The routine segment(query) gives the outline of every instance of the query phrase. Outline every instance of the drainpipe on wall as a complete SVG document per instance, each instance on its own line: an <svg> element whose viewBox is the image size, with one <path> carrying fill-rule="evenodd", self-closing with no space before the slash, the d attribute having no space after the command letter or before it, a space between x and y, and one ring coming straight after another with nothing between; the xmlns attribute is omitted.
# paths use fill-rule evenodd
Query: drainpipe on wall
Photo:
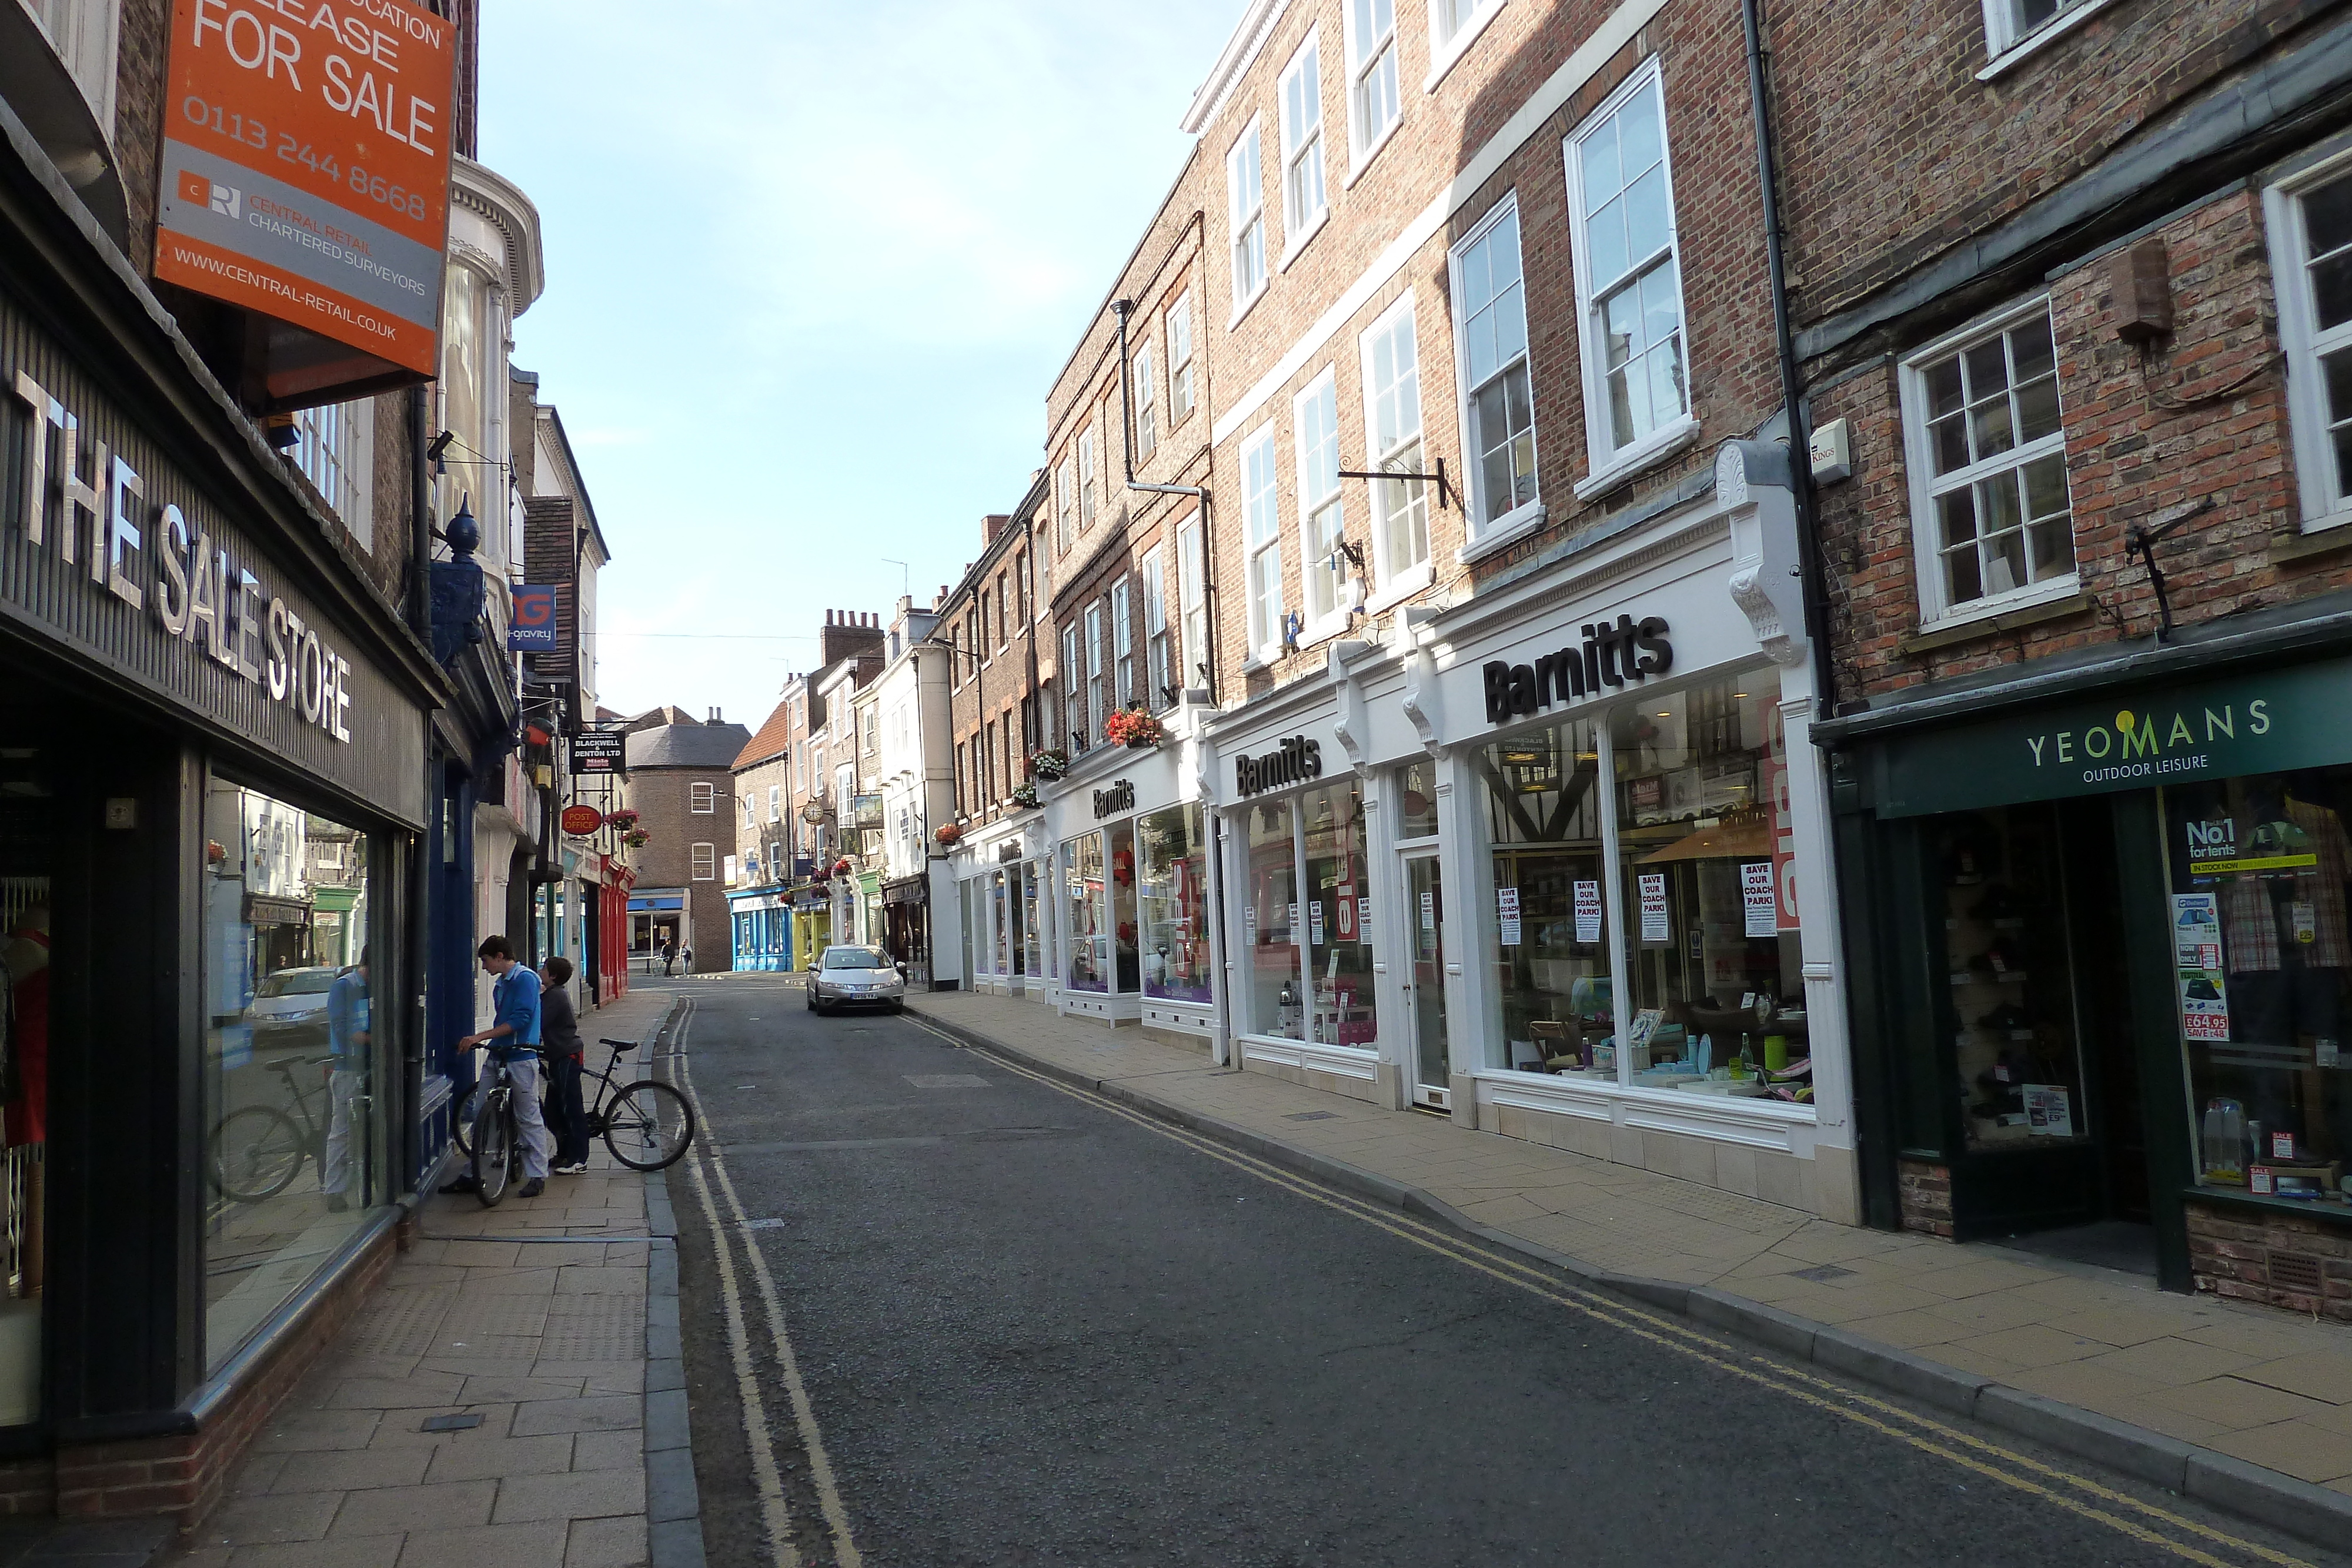
<svg viewBox="0 0 2352 1568"><path fill-rule="evenodd" d="M1816 720L1834 717L1835 703L1828 634L1828 599L1818 536L1818 519L1810 460L1810 421L1803 403L1789 307L1760 20L1760 0L1741 0L1759 171L1761 208L1780 376L1789 425L1789 449L1808 636L1811 649Z"/></svg>

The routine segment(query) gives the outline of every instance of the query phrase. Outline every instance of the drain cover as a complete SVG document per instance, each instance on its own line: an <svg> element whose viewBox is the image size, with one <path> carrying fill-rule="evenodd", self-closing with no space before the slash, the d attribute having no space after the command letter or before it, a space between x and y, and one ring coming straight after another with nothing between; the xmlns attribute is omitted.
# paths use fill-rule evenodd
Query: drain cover
<svg viewBox="0 0 2352 1568"><path fill-rule="evenodd" d="M484 1417L481 1414L446 1414L426 1417L421 1424L419 1430L430 1433L453 1432L476 1428L483 1425Z"/></svg>
<svg viewBox="0 0 2352 1568"><path fill-rule="evenodd" d="M1832 1264L1823 1264L1808 1269L1791 1271L1790 1277L1819 1282L1826 1282L1852 1276L1858 1271Z"/></svg>
<svg viewBox="0 0 2352 1568"><path fill-rule="evenodd" d="M1336 1118L1339 1113L1328 1111L1313 1111L1287 1114L1285 1119L1296 1122L1307 1122Z"/></svg>

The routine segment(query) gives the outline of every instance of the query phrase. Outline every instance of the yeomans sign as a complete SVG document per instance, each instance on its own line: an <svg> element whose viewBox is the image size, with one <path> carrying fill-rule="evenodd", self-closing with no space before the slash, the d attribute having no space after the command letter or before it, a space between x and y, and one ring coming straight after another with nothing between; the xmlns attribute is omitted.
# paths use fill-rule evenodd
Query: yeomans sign
<svg viewBox="0 0 2352 1568"><path fill-rule="evenodd" d="M101 440L84 441L80 420L26 373L18 372L10 390L28 417L20 513L27 543L56 551L60 562L81 570L90 588L149 612L166 634L299 711L304 721L349 744L349 663L279 597L269 594L252 560L237 559L175 503L149 507L140 475Z"/></svg>

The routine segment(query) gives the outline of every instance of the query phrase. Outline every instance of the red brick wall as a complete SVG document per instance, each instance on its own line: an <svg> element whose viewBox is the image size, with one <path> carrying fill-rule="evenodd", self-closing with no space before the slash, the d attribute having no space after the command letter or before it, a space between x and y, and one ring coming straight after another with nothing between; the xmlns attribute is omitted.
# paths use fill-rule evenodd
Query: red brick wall
<svg viewBox="0 0 2352 1568"><path fill-rule="evenodd" d="M2338 1226L2296 1215L2199 1204L2191 1200L2186 1207L2192 1275L2196 1290L2352 1324L2352 1239Z"/></svg>
<svg viewBox="0 0 2352 1568"><path fill-rule="evenodd" d="M1951 1197L1951 1178L1949 1167L1912 1161L1899 1161L1898 1166L1898 1190L1902 1228L1950 1240L1954 1236Z"/></svg>

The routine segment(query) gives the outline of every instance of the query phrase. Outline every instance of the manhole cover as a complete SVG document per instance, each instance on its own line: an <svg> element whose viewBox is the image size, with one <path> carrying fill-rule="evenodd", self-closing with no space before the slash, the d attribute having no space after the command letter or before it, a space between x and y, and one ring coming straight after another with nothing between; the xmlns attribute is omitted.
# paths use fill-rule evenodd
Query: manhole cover
<svg viewBox="0 0 2352 1568"><path fill-rule="evenodd" d="M985 1078L971 1074L905 1074L906 1081L915 1087L927 1089L984 1088L989 1086Z"/></svg>
<svg viewBox="0 0 2352 1568"><path fill-rule="evenodd" d="M1833 1264L1824 1264L1803 1270L1791 1271L1791 1277L1820 1282L1826 1282L1853 1275L1858 1271Z"/></svg>
<svg viewBox="0 0 2352 1568"><path fill-rule="evenodd" d="M1339 1113L1328 1111L1313 1111L1287 1114L1285 1119L1296 1122L1307 1122L1336 1118Z"/></svg>

